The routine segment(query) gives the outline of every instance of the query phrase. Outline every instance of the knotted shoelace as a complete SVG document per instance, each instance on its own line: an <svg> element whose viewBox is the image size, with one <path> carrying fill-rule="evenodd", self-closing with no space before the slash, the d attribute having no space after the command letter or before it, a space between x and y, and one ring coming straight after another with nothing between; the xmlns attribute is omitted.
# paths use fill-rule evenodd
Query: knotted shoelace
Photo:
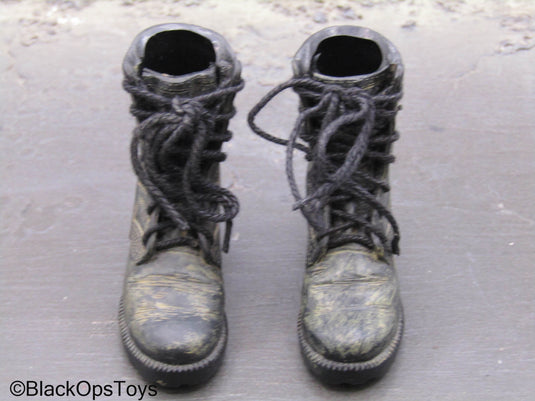
<svg viewBox="0 0 535 401"><path fill-rule="evenodd" d="M399 254L399 228L391 212L379 201L374 193L378 188L387 193L390 189L386 182L375 177L368 168L362 167L364 157L375 166L384 166L393 162L394 158L386 149L399 138L399 134L389 128L399 108L397 104L402 95L399 89L389 86L375 94L357 87L344 88L338 85L323 83L310 78L293 78L271 90L249 113L248 122L254 132L269 141L286 146L286 172L291 191L295 200L294 209L299 209L316 232L318 241L328 236L328 247L332 248L348 243L359 243L371 249L375 248L372 236L376 236L384 246L389 242L383 228L371 225L369 213L350 213L343 208L349 202L367 205L367 209L374 210L388 221L393 231L390 249L393 253ZM254 121L257 115L275 96L288 88L292 88L311 105L302 107L288 140L273 136L256 125ZM307 160L313 162L313 170L308 172L313 184L312 192L303 198L296 183L293 158L295 149L304 152ZM323 209L329 205L331 215L340 223L332 226L324 222ZM305 143L298 143L299 137Z"/></svg>
<svg viewBox="0 0 535 401"><path fill-rule="evenodd" d="M183 245L202 248L206 255L210 255L210 248L214 240L214 235L206 226L206 222L218 223L225 222L226 226L222 250L228 252L233 219L239 211L238 199L228 190L219 186L208 176L207 171L212 164L224 161L227 155L220 150L222 143L230 140L233 134L226 129L229 120L235 113L234 107L228 112L222 112L227 101L243 88L243 80L235 85L218 88L210 93L192 97L175 96L171 98L154 93L142 82L132 82L125 79L123 83L124 89L134 96L135 101L130 110L139 122L133 133L130 149L132 165L137 176L152 198L152 202L146 211L150 214L158 207L160 211L160 216L157 224L147 229L143 237L143 244L147 244L152 235L160 233L153 246L156 251ZM163 239L165 233L178 228L181 232L172 238Z"/></svg>

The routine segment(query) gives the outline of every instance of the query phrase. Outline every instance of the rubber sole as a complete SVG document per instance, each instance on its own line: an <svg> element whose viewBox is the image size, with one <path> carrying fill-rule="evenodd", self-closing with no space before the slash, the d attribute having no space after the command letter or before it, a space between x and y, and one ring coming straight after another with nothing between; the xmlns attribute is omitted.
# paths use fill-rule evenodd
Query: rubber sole
<svg viewBox="0 0 535 401"><path fill-rule="evenodd" d="M324 383L330 385L344 385L361 386L372 380L382 377L387 371L394 360L402 338L404 321L403 318L403 312L401 311L395 335L392 340L382 352L372 359L368 361L347 363L329 360L314 350L310 344L306 341L303 328L302 315L300 314L298 320L298 336L302 355L309 370Z"/></svg>
<svg viewBox="0 0 535 401"><path fill-rule="evenodd" d="M201 384L205 382L213 376L221 365L227 341L228 333L226 318L225 319L221 337L212 352L205 358L195 363L179 365L164 363L153 359L145 354L139 349L130 335L126 321L123 302L121 297L119 308L119 326L122 340L124 347L131 362L145 380L150 383L156 383L162 387L175 388L186 386L192 386Z"/></svg>

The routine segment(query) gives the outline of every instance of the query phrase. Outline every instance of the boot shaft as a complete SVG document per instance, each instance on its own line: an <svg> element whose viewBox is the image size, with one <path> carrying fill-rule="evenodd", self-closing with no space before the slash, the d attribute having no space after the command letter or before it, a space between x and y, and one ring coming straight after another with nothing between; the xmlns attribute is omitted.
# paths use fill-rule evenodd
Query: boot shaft
<svg viewBox="0 0 535 401"><path fill-rule="evenodd" d="M238 210L238 200L228 191L219 186L219 164L227 157L222 151L222 143L231 139L231 134L228 130L228 121L234 115L233 100L236 93L243 85L240 77L241 66L224 38L211 30L188 24L164 24L146 29L135 38L123 61L124 87L132 96L131 111L138 121L131 147L132 164L139 180L136 203L140 202L148 210L137 214L147 214L142 221L148 224L133 224L133 228L143 232L142 248L153 244L156 250L182 245L200 248L211 262L219 264L219 251L218 222L226 221L228 229ZM147 250L142 261L151 252Z"/></svg>

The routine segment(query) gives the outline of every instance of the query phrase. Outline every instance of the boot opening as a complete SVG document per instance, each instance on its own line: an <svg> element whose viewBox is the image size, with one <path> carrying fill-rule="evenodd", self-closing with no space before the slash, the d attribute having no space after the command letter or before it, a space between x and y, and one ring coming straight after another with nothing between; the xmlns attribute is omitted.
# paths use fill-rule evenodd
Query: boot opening
<svg viewBox="0 0 535 401"><path fill-rule="evenodd" d="M378 70L382 61L382 55L379 46L374 42L370 40L348 36L335 36L323 40L319 45L316 52L316 68L319 73L337 77L352 76L372 73Z"/></svg>
<svg viewBox="0 0 535 401"><path fill-rule="evenodd" d="M181 75L201 71L207 69L211 63L215 62L215 52L212 44L210 40L194 32L184 30L162 31L149 39L146 45L143 66L156 72L173 75Z"/></svg>

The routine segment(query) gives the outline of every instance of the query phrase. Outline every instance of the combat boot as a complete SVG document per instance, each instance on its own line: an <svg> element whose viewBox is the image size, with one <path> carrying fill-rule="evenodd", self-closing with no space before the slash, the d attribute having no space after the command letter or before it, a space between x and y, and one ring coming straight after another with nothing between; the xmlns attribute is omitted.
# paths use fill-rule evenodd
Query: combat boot
<svg viewBox="0 0 535 401"><path fill-rule="evenodd" d="M131 361L147 381L170 387L199 384L211 377L221 363L227 339L227 326L224 308L224 294L221 270L219 223L226 222L223 251L228 249L232 220L238 212L239 206L237 199L231 192L219 186L219 163L226 159L221 145L232 138L227 128L229 119L234 115L233 98L242 87L241 67L225 39L215 32L193 25L170 23L149 28L136 36L123 61L124 88L132 97L131 113L138 119L130 147L132 165L138 179L130 235L131 244L119 313L119 325L124 346Z"/></svg>
<svg viewBox="0 0 535 401"><path fill-rule="evenodd" d="M269 140L287 146L287 175L295 202L294 208L300 210L308 222L309 232L307 261L298 326L298 336L303 356L309 369L326 383L358 385L383 375L392 362L400 343L403 327L403 313L392 255L398 253L399 229L390 209L388 166L395 160L391 153L392 144L399 136L395 129L395 119L401 94L403 68L400 55L390 41L372 30L353 26L338 26L325 29L311 36L300 48L293 59L294 77L268 93L249 113L249 123L254 132ZM288 140L272 136L257 126L254 121L256 115L277 93L292 87L300 97L300 113ZM293 149L303 150L308 161L305 196L301 195L293 170Z"/></svg>

